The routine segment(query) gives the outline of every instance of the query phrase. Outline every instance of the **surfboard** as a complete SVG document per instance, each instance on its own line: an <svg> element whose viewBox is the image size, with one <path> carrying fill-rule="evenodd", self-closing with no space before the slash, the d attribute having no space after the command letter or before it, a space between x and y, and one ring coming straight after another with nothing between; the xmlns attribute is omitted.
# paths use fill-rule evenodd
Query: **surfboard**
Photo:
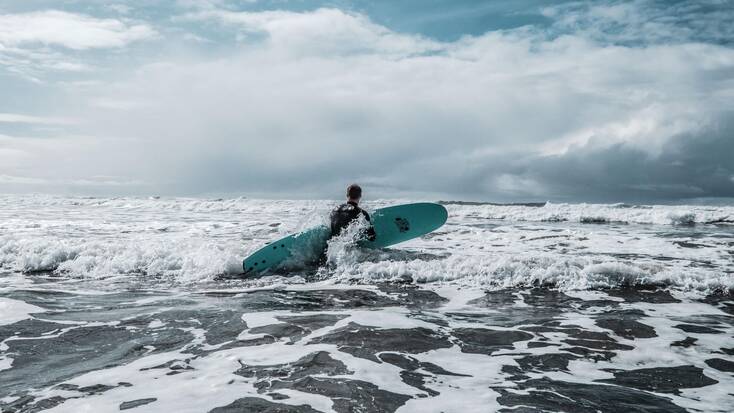
<svg viewBox="0 0 734 413"><path fill-rule="evenodd" d="M447 220L448 214L445 208L441 205L433 203L414 203L388 207L375 210L371 215L371 219L376 235L374 241L364 240L359 242L360 246L367 248L383 248L425 235L441 227ZM290 235L267 244L243 260L243 269L246 274L254 274L278 267L290 261L299 262L305 262L317 260L326 247L330 234L330 229L326 226L318 226L299 233Z"/></svg>

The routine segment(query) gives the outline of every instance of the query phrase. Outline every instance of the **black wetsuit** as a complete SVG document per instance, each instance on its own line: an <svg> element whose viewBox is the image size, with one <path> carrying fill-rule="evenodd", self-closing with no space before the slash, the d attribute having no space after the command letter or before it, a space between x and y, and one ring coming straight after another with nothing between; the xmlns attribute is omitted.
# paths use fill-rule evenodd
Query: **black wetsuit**
<svg viewBox="0 0 734 413"><path fill-rule="evenodd" d="M331 236L337 236L353 221L361 215L365 217L366 221L371 222L369 214L360 208L357 203L350 201L337 207L332 211L330 216L331 226ZM366 229L364 234L367 239L374 242L375 236L374 228L370 225L369 229Z"/></svg>

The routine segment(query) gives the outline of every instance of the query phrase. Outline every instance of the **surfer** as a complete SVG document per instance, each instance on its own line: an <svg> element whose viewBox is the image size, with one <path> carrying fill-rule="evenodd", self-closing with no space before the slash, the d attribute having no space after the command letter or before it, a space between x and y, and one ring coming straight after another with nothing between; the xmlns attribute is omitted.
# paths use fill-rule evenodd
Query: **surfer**
<svg viewBox="0 0 734 413"><path fill-rule="evenodd" d="M348 187L346 192L347 202L336 207L330 214L331 230L331 237L338 236L348 225L363 215L367 222L370 222L370 217L368 213L359 207L359 203L362 195L362 189L358 184L353 184ZM375 233L374 228L370 225L364 232L364 236L371 241L375 241Z"/></svg>

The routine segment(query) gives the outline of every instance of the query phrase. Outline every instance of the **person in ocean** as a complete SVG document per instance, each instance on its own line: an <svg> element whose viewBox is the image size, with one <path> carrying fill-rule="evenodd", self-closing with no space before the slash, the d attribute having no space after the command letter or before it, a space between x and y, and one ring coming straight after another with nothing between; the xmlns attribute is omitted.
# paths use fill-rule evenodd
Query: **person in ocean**
<svg viewBox="0 0 734 413"><path fill-rule="evenodd" d="M358 184L353 184L348 187L346 192L347 202L336 207L330 214L330 219L331 237L337 236L356 219L363 216L368 223L371 222L369 214L358 206L362 195L362 189ZM374 241L376 235L373 227L371 225L363 231L363 236L370 241Z"/></svg>

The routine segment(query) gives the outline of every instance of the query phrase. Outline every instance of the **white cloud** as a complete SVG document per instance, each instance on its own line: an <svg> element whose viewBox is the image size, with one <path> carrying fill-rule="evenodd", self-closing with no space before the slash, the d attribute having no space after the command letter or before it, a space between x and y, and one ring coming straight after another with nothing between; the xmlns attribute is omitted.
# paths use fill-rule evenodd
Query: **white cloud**
<svg viewBox="0 0 734 413"><path fill-rule="evenodd" d="M43 185L51 183L47 179L33 178L0 174L0 184L23 185Z"/></svg>
<svg viewBox="0 0 734 413"><path fill-rule="evenodd" d="M44 11L16 14L6 14L0 15L0 44L10 47L14 46L45 45L60 46L76 50L122 47L132 42L152 38L158 33L148 25L130 23L117 19L103 19L85 15L53 10Z"/></svg>
<svg viewBox="0 0 734 413"><path fill-rule="evenodd" d="M126 15L130 13L133 9L131 6L123 4L111 4L106 7L120 14Z"/></svg>
<svg viewBox="0 0 734 413"><path fill-rule="evenodd" d="M80 52L85 51L120 48L134 42L152 38L158 35L152 27L143 23L135 23L126 19L106 19L54 10L48 10L18 14L0 14L0 66L9 72L35 83L44 83L47 73L68 74L79 74L96 70L95 65Z"/></svg>
<svg viewBox="0 0 734 413"><path fill-rule="evenodd" d="M215 8L192 12L178 18L179 20L200 21L214 21L235 27L245 35L243 41L247 42L247 34L255 35L263 33L268 36L268 46L293 53L304 54L347 53L363 54L367 52L417 54L440 50L440 44L418 36L400 34L373 23L364 15L345 12L341 10L324 8L305 13L278 10L259 12L237 12Z"/></svg>
<svg viewBox="0 0 734 413"><path fill-rule="evenodd" d="M176 5L182 8L187 9L227 9L232 8L232 0L176 0ZM241 0L240 3L255 3L259 0Z"/></svg>
<svg viewBox="0 0 734 413"><path fill-rule="evenodd" d="M90 179L75 179L71 180L57 179L37 178L31 177L0 174L0 184L30 186L36 190L39 186L47 188L70 186L83 187L138 187L147 185L147 183L142 181L136 181L116 180L115 177L93 177Z"/></svg>
<svg viewBox="0 0 734 413"><path fill-rule="evenodd" d="M0 123L21 123L47 125L71 125L79 123L78 120L70 118L46 117L20 114L8 113L0 113Z"/></svg>
<svg viewBox="0 0 734 413"><path fill-rule="evenodd" d="M230 191L271 191L326 196L354 179L381 185L384 191L418 190L458 194L478 192L490 196L549 196L555 193L544 187L553 170L531 177L511 168L512 161L558 159L563 154L624 146L654 160L675 136L700 134L710 124L726 118L733 90L734 51L730 47L699 43L618 45L601 42L584 32L561 35L531 28L494 32L446 43L395 32L371 21L366 16L329 9L300 13L281 11L250 13L213 8L191 12L182 19L222 24L245 36L243 42L226 54L205 57L195 52L171 53L108 84L91 84L77 92L69 107L69 117L85 119L84 134L91 137L70 145L37 141L22 165L34 165L34 172L0 171L9 175L44 177L40 171L50 171L68 181L95 175L121 176L126 180L151 182L157 190L175 192ZM605 18L623 19L623 12L610 10Z"/></svg>
<svg viewBox="0 0 734 413"><path fill-rule="evenodd" d="M92 70L92 66L79 60L78 58L66 55L57 51L41 48L5 47L0 42L0 67L4 67L8 72L16 74L35 83L42 83L43 74L49 71L64 73L80 73L87 72Z"/></svg>

